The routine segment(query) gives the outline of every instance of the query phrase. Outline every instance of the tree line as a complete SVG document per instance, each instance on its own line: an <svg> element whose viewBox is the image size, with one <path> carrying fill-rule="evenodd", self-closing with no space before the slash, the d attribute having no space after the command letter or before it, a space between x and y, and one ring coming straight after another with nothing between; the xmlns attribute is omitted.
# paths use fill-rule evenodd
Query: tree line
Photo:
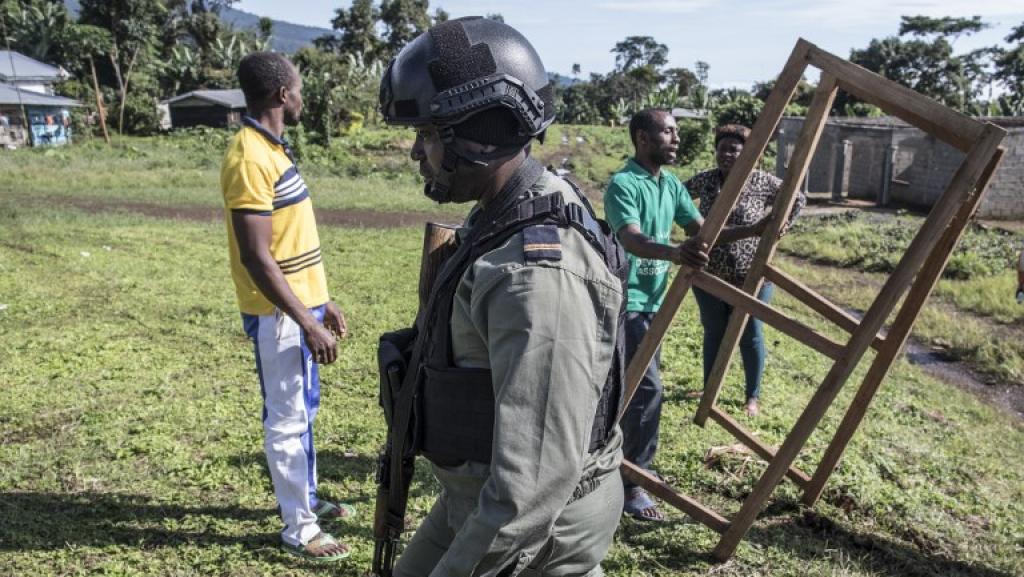
<svg viewBox="0 0 1024 577"><path fill-rule="evenodd" d="M962 52L956 50L957 41L991 26L977 16L969 18L903 16L897 35L871 40L867 47L852 50L848 58L853 62L967 114L979 116L1024 116L1024 23L1014 27L1005 39L1006 44ZM734 88L708 90L709 66L699 60L693 68L667 68L668 47L649 36L633 36L612 47L616 64L615 69L606 74L592 74L585 81L578 78L579 66L574 66L574 77L560 93L562 122L591 124L619 122L633 111L646 107L686 107L705 114L718 122L739 122L748 126L755 121L775 81L757 82L749 90ZM848 116L874 116L882 114L877 108L841 93L834 105L832 114ZM803 80L786 113L792 115L805 115L815 87Z"/></svg>
<svg viewBox="0 0 1024 577"><path fill-rule="evenodd" d="M114 131L141 135L158 129L156 102L193 89L234 87L237 64L246 53L270 48L274 22L262 17L257 30L235 30L221 18L222 11L237 0L80 0L77 16L72 14L62 0L0 0L0 35L6 47L68 70L73 77L59 86L60 93L87 103L86 114L101 112ZM850 60L963 112L975 115L1024 115L1024 22L1013 28L1003 44L969 51L957 51L956 42L991 26L980 18L903 16L897 34L873 40L866 47L851 50ZM332 136L376 119L377 83L386 63L413 38L434 24L447 20L449 15L439 8L430 11L429 0L353 0L348 7L337 8L331 24L334 31L291 56L303 75L306 106L303 123L307 135L315 142L327 143ZM573 65L571 75L554 75L560 122L571 124L618 124L642 107L689 108L713 122L754 123L774 82L758 82L750 88L709 89L709 64L698 60L692 68L668 66L668 47L649 36L629 36L610 48L616 63L611 71L582 78L579 64ZM842 94L836 101L833 114L861 116L880 115L874 107ZM787 112L797 116L805 113L815 86L803 81Z"/></svg>

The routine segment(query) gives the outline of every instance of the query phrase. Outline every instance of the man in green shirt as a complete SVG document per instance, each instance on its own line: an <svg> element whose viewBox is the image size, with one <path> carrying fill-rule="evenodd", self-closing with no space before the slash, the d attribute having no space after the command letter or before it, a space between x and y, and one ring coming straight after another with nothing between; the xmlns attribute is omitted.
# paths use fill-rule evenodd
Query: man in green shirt
<svg viewBox="0 0 1024 577"><path fill-rule="evenodd" d="M702 269L708 262L708 246L695 238L704 222L685 187L676 176L661 168L675 161L679 143L676 121L667 110L647 109L636 113L630 121L629 130L636 154L613 176L604 197L607 220L629 254L630 270L625 334L627 360L633 356L661 305L668 282L670 263L683 264ZM662 385L659 374L660 347L645 374L621 422L624 438L623 457L649 471L656 451L662 399ZM665 519L653 500L642 488L626 482L624 512L639 519L659 521ZM723 229L719 237L720 242L729 242L752 235L763 229L764 221L756 225ZM690 238L677 246L670 243L673 222L682 227Z"/></svg>

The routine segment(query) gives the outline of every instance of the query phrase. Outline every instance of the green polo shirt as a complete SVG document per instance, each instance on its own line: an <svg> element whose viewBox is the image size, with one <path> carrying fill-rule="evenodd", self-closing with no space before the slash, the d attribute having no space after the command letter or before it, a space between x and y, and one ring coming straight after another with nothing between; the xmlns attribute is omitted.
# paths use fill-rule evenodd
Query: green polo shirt
<svg viewBox="0 0 1024 577"><path fill-rule="evenodd" d="M686 188L676 176L663 169L657 179L631 158L622 169L613 175L604 196L606 219L615 232L630 224L638 225L642 233L655 242L669 245L673 221L683 227L701 217ZM627 310L631 312L657 312L663 300L668 281L670 262L654 259L640 258L629 253L630 266Z"/></svg>

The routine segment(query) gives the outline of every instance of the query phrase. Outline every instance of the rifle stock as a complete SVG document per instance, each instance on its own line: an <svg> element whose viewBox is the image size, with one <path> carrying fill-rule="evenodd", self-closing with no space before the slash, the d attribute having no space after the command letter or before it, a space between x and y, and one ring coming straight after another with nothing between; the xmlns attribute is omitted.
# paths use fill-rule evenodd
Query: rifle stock
<svg viewBox="0 0 1024 577"><path fill-rule="evenodd" d="M445 260L455 252L455 234L457 227L449 225L428 222L425 226L419 285L419 291L420 313L424 311L437 276Z"/></svg>

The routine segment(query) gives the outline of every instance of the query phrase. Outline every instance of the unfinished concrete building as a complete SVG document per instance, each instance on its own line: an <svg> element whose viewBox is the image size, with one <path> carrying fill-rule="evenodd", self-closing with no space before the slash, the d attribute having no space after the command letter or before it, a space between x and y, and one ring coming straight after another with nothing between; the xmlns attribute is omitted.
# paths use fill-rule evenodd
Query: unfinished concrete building
<svg viewBox="0 0 1024 577"><path fill-rule="evenodd" d="M894 117L869 118L835 117L828 120L804 185L809 192L830 193L833 199L849 198L871 201L881 206L896 205L927 210L935 203L963 159L963 153L930 135ZM985 119L1006 129L1008 134L1003 143L1007 150L1001 165L992 180L978 213L978 217L994 219L1024 219L1024 117ZM776 136L778 145L777 175L783 177L803 123L803 118L786 117L781 120Z"/></svg>

